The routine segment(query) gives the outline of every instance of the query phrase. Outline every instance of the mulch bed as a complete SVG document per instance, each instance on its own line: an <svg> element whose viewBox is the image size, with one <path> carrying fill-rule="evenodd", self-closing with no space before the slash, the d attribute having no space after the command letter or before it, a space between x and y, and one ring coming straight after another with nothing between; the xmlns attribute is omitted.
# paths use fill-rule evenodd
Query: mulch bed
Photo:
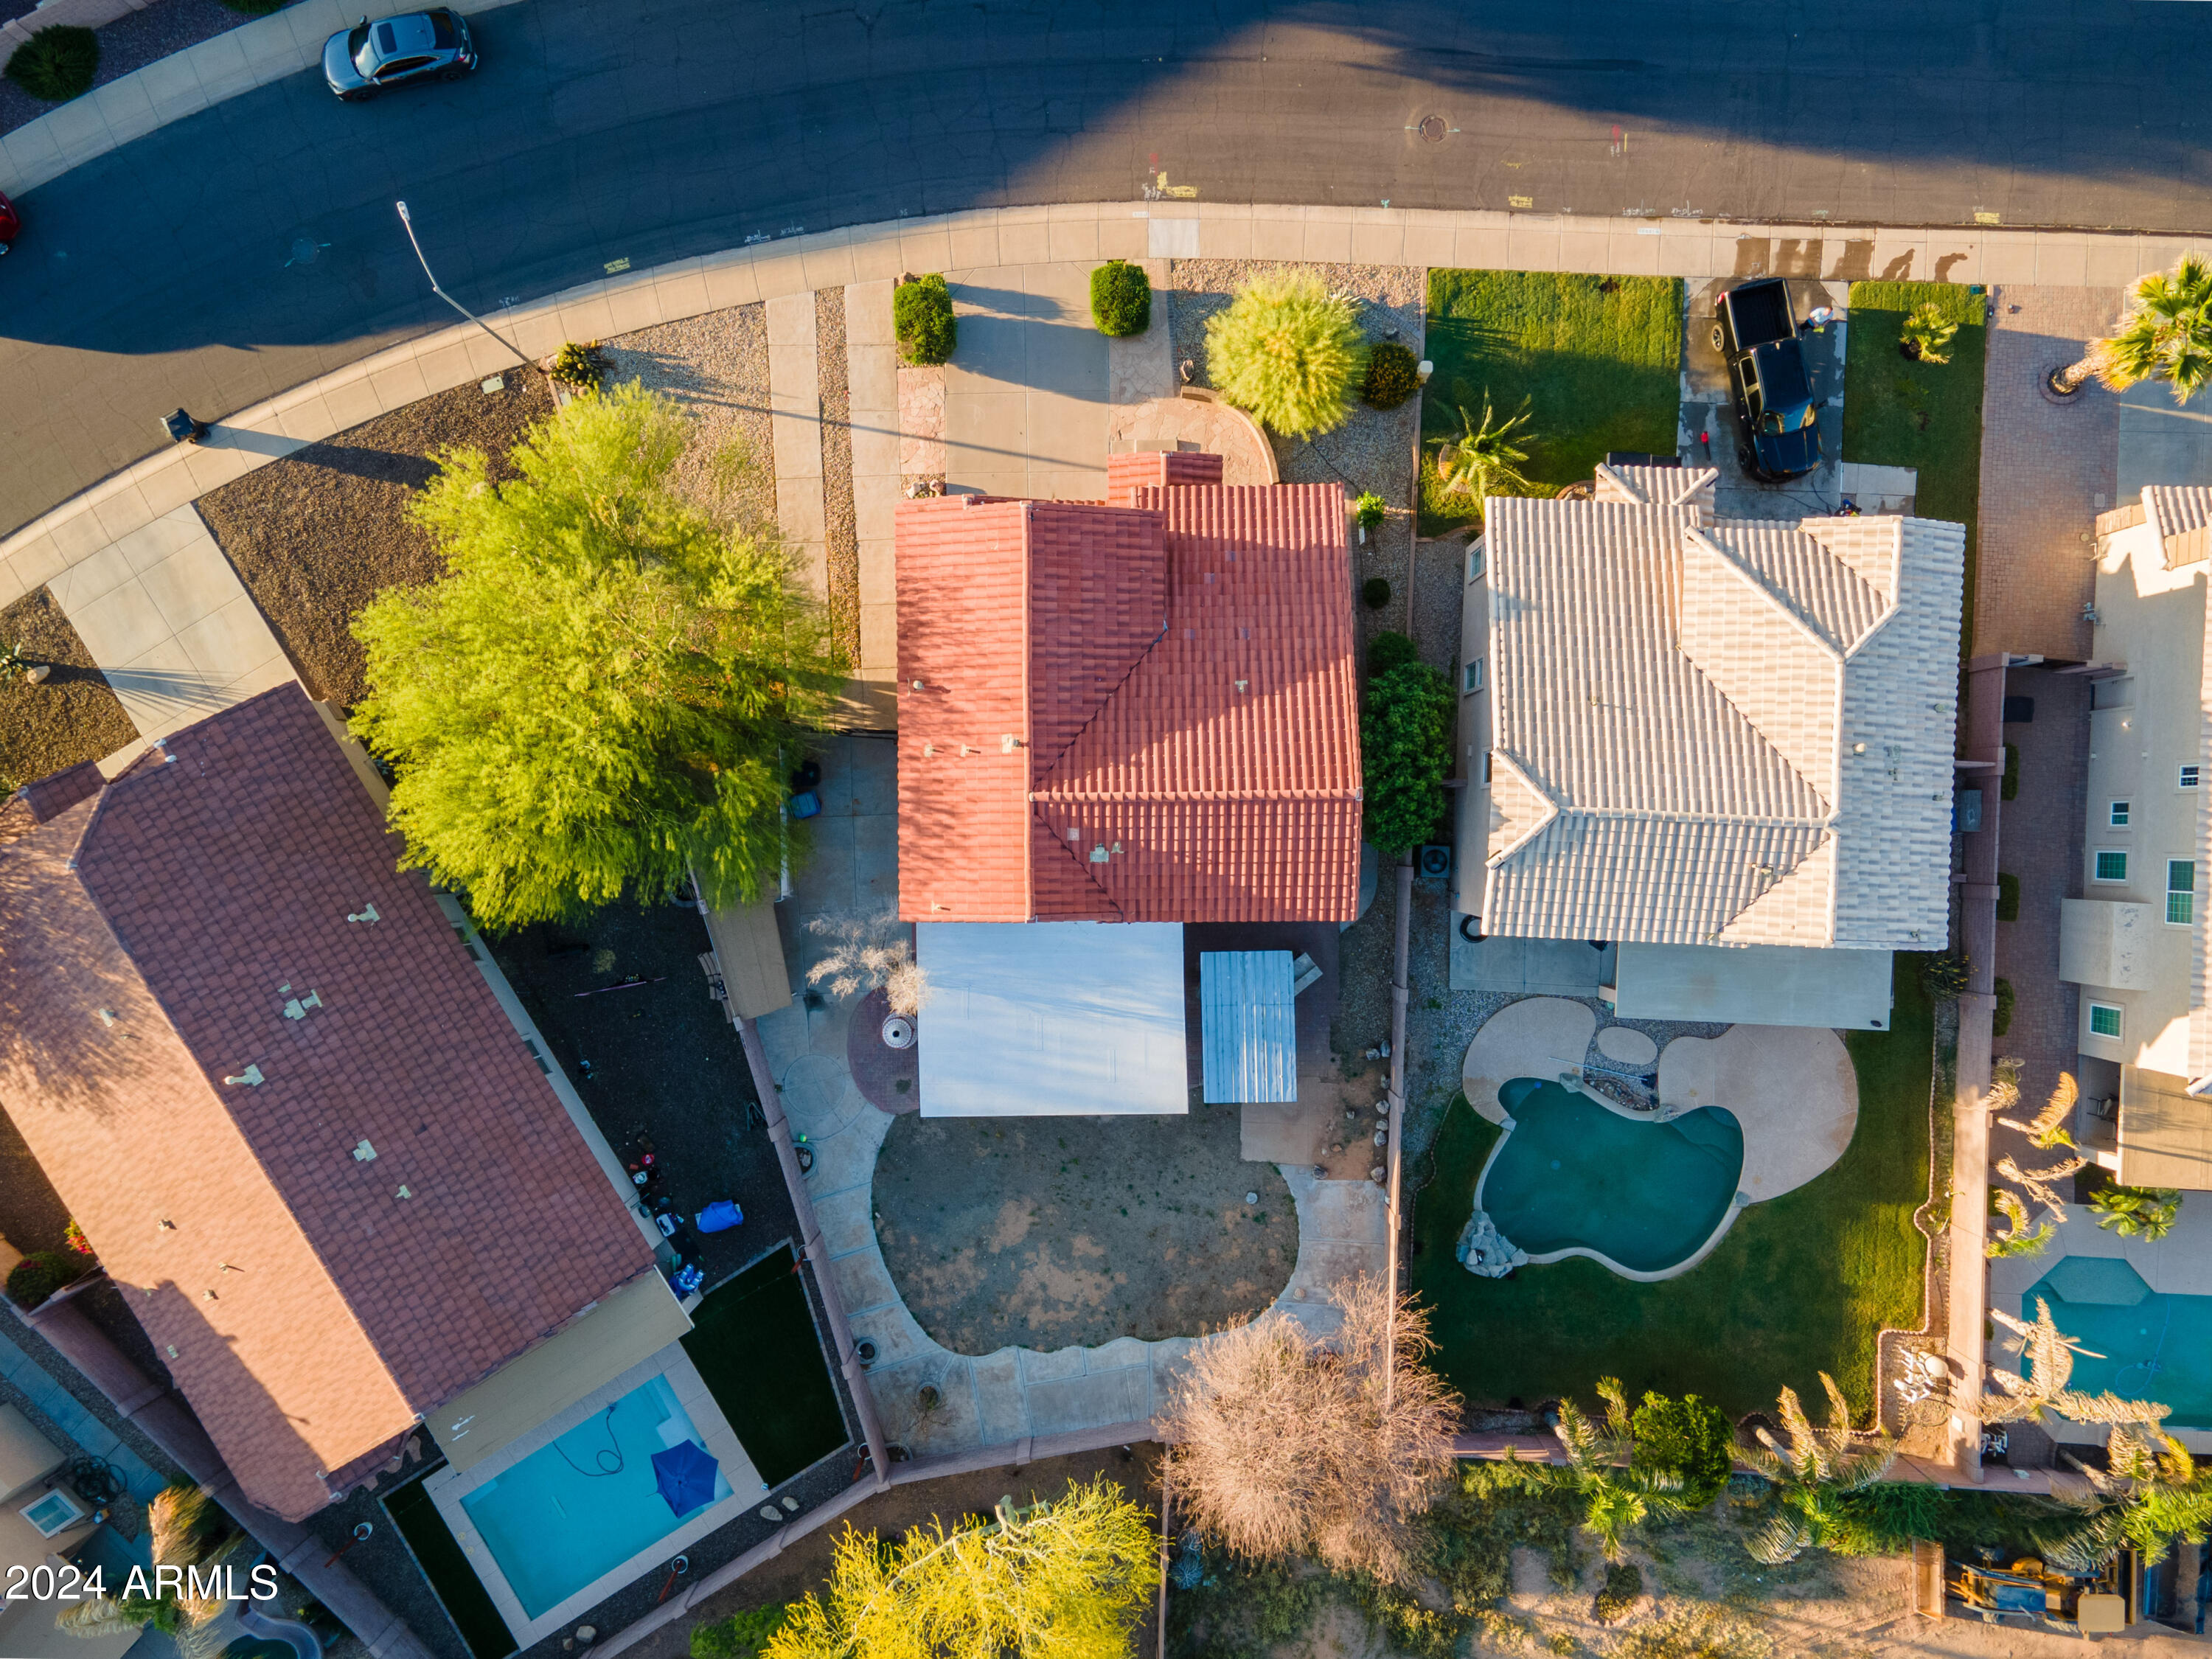
<svg viewBox="0 0 2212 1659"><path fill-rule="evenodd" d="M893 1115L920 1110L921 1100L918 1085L919 1044L896 1050L884 1042L880 1031L890 1012L887 994L880 988L870 992L855 1009L850 1022L848 1041L848 1059L853 1079L865 1097L879 1109Z"/></svg>
<svg viewBox="0 0 2212 1659"><path fill-rule="evenodd" d="M48 589L40 587L0 610L0 642L14 646L33 662L52 665L52 672L43 685L27 685L17 673L0 678L0 795L88 760L98 760L129 744L138 735L135 726Z"/></svg>
<svg viewBox="0 0 2212 1659"><path fill-rule="evenodd" d="M432 453L447 445L477 447L494 457L494 479L512 477L503 459L532 422L551 415L554 404L547 379L535 370L508 369L503 391L486 394L473 382L419 401L264 466L200 498L199 512L277 635L313 696L349 708L364 696L364 652L349 629L352 617L385 587L424 585L444 574L444 562L427 533L407 519L406 504L437 472Z"/></svg>

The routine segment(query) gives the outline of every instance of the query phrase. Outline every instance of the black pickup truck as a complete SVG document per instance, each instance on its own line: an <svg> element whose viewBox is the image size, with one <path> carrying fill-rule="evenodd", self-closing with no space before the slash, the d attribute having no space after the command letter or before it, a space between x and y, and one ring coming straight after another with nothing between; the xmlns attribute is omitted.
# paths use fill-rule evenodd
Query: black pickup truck
<svg viewBox="0 0 2212 1659"><path fill-rule="evenodd" d="M1816 410L1799 337L1794 306L1785 281L1767 277L1741 285L1719 295L1715 338L1728 369L1733 404L1741 432L1741 456L1747 470L1761 479L1780 481L1809 473L1821 464Z"/></svg>

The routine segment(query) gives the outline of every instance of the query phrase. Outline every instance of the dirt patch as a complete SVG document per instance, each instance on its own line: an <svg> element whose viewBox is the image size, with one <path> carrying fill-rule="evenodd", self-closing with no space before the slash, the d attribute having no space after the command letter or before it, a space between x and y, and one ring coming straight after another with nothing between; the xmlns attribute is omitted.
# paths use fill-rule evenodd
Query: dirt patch
<svg viewBox="0 0 2212 1659"><path fill-rule="evenodd" d="M1290 1191L1275 1167L1242 1160L1237 1107L1194 1107L1187 1116L962 1120L901 1116L893 1125L875 1167L878 1231L887 1266L908 1306L929 1335L954 1352L982 1356L1012 1343L1047 1351L1130 1337L1148 1340L1198 1333L1259 1312L1279 1294L1297 1261L1298 1224Z"/></svg>
<svg viewBox="0 0 2212 1659"><path fill-rule="evenodd" d="M129 744L138 735L135 726L48 589L40 587L0 609L0 646L13 646L31 663L50 665L52 671L44 684L29 686L17 672L0 675L0 795L84 762L99 759Z"/></svg>
<svg viewBox="0 0 2212 1659"><path fill-rule="evenodd" d="M258 469L199 499L201 514L278 636L313 696L350 708L364 694L364 653L349 631L352 617L384 587L422 586L444 574L444 562L428 534L407 519L407 501L436 474L433 453L447 445L477 447L494 458L494 478L512 477L503 461L531 422L550 415L554 405L547 380L537 372L510 369L501 392L487 394L473 382L416 402Z"/></svg>

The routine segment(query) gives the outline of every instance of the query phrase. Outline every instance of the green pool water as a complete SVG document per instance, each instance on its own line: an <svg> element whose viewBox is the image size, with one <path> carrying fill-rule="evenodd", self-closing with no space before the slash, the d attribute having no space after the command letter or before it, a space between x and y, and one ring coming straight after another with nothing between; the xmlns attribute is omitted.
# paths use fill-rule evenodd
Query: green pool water
<svg viewBox="0 0 2212 1659"><path fill-rule="evenodd" d="M1516 1125L1496 1146L1478 1185L1477 1202L1504 1237L1533 1257L1583 1247L1632 1272L1662 1272L1696 1255L1725 1219L1737 1191L1743 1162L1743 1139L1736 1118L1723 1108L1700 1108L1664 1122L1634 1121L1549 1081L1519 1078L1503 1085L1498 1098Z"/></svg>
<svg viewBox="0 0 2212 1659"><path fill-rule="evenodd" d="M2171 1407L2170 1426L2212 1428L2212 1296L2157 1293L2125 1262L2113 1258L2063 1257L2022 1298L2022 1314L2033 1318L2039 1299L2048 1303L2057 1328L2090 1352L2077 1355L2069 1386L2091 1395L2109 1389L2126 1398L2154 1400Z"/></svg>

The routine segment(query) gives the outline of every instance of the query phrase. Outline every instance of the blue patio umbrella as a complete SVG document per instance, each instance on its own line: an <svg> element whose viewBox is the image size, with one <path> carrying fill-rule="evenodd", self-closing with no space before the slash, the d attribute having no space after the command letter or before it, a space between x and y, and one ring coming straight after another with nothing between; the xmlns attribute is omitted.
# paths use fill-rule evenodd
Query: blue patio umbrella
<svg viewBox="0 0 2212 1659"><path fill-rule="evenodd" d="M717 1461L696 1442L688 1439L651 1455L658 1490L678 1518L687 1516L713 1500L719 1471Z"/></svg>

